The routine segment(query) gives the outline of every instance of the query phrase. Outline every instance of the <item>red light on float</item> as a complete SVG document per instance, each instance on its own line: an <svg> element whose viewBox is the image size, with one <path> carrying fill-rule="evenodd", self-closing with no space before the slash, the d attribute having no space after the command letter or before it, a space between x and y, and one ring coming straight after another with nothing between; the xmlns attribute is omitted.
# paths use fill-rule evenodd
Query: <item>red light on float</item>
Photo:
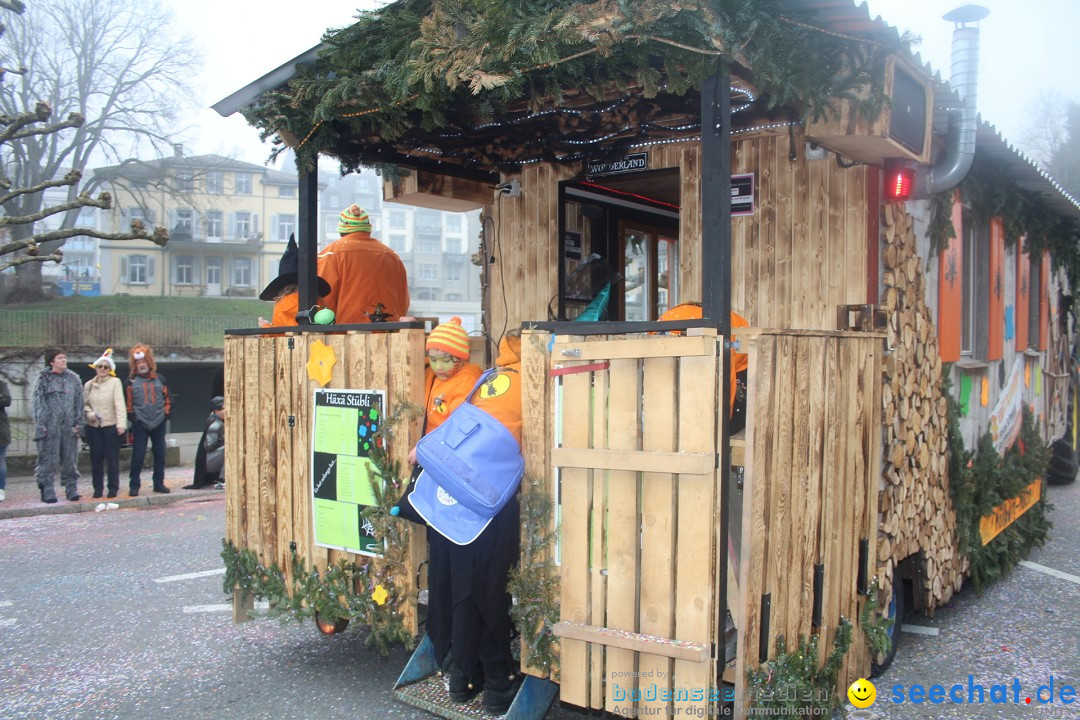
<svg viewBox="0 0 1080 720"><path fill-rule="evenodd" d="M884 197L886 201L903 201L910 198L915 179L915 168L905 163L899 162L886 162L884 170Z"/></svg>

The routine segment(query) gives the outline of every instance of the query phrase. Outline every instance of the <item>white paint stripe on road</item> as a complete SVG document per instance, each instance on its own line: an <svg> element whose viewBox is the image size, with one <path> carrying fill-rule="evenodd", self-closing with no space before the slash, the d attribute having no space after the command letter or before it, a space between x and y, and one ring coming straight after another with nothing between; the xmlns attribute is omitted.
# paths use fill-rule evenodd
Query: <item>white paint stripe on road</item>
<svg viewBox="0 0 1080 720"><path fill-rule="evenodd" d="M907 624L902 624L901 629L902 632L913 634L929 636L939 636L939 628Z"/></svg>
<svg viewBox="0 0 1080 720"><path fill-rule="evenodd" d="M0 608L5 607L9 607L13 605L13 601L0 601Z"/></svg>
<svg viewBox="0 0 1080 720"><path fill-rule="evenodd" d="M1080 576L1074 575L1032 562L1021 560L1018 564L1029 569L1044 573L1048 575L1080 585Z"/></svg>
<svg viewBox="0 0 1080 720"><path fill-rule="evenodd" d="M9 619L0 619L0 627L5 627L13 625L16 623L16 619L11 618Z"/></svg>
<svg viewBox="0 0 1080 720"><path fill-rule="evenodd" d="M233 611L233 605L230 603L186 606L183 607L183 613L203 613L229 611ZM269 608L268 602L264 601L258 601L254 606L256 610L264 610Z"/></svg>
<svg viewBox="0 0 1080 720"><path fill-rule="evenodd" d="M163 583L172 582L205 577L224 574L226 568L218 568L218 569L189 573L165 577L153 580L158 583Z"/></svg>

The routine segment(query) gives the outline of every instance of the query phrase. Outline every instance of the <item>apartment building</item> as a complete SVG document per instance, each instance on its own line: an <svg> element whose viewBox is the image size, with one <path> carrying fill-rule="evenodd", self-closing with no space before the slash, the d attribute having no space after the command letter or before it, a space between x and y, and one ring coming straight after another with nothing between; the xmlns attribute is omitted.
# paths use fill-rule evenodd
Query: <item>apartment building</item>
<svg viewBox="0 0 1080 720"><path fill-rule="evenodd" d="M133 219L140 218L150 227L163 224L169 229L170 240L164 249L146 241L101 242L101 290L103 294L256 297L262 286L277 274L277 265L290 233L297 229L297 175L216 155L184 156L179 150L174 157L147 162L135 162L95 169L95 175L104 179L114 199L113 208L102 220L104 227L117 231L128 228Z"/></svg>

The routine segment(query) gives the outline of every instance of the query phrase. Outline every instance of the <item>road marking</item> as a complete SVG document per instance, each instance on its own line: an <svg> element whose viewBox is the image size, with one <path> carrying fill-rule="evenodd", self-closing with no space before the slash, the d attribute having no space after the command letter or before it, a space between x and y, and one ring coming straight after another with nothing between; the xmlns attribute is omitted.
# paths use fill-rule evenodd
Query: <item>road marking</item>
<svg viewBox="0 0 1080 720"><path fill-rule="evenodd" d="M204 613L228 611L232 611L234 606L230 603L184 606L183 613ZM259 610L266 610L269 606L268 602L264 601L259 601L255 603L254 609Z"/></svg>
<svg viewBox="0 0 1080 720"><path fill-rule="evenodd" d="M901 631L913 634L929 636L939 636L939 628L907 624L902 624Z"/></svg>
<svg viewBox="0 0 1080 720"><path fill-rule="evenodd" d="M5 607L9 607L13 605L13 601L0 601L0 608Z"/></svg>
<svg viewBox="0 0 1080 720"><path fill-rule="evenodd" d="M7 627L16 624L16 619L12 618L10 619L0 619L0 627Z"/></svg>
<svg viewBox="0 0 1080 720"><path fill-rule="evenodd" d="M153 580L158 583L163 583L172 582L205 577L224 574L226 568L219 568L217 569L197 572L164 577Z"/></svg>
<svg viewBox="0 0 1080 720"><path fill-rule="evenodd" d="M1080 576L1069 574L1052 568L1028 561L1020 560L1018 564L1029 569L1033 570L1080 585Z"/></svg>

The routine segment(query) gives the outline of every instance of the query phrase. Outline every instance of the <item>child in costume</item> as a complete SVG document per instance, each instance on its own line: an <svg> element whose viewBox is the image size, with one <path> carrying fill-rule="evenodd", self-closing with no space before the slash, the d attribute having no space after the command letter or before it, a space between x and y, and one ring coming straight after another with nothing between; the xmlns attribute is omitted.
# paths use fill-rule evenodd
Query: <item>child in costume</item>
<svg viewBox="0 0 1080 720"><path fill-rule="evenodd" d="M259 323L260 327L297 326L296 316L299 309L298 282L298 248L294 234L290 234L289 242L279 262L278 276L269 283L258 296L260 300L274 302L272 320L268 323L261 317ZM321 277L317 277L317 297L322 298L330 293L330 285Z"/></svg>
<svg viewBox="0 0 1080 720"><path fill-rule="evenodd" d="M429 602L427 618L427 632L438 659L450 657L449 693L453 700L464 703L482 690L484 710L494 714L505 714L521 682L511 650L512 626L510 615L511 597L507 590L509 572L519 558L520 513L517 497L513 496L470 543L457 544L429 526ZM520 337L510 336L501 341L496 372L484 381L472 398L472 404L492 416L506 427L520 446L521 428Z"/></svg>

